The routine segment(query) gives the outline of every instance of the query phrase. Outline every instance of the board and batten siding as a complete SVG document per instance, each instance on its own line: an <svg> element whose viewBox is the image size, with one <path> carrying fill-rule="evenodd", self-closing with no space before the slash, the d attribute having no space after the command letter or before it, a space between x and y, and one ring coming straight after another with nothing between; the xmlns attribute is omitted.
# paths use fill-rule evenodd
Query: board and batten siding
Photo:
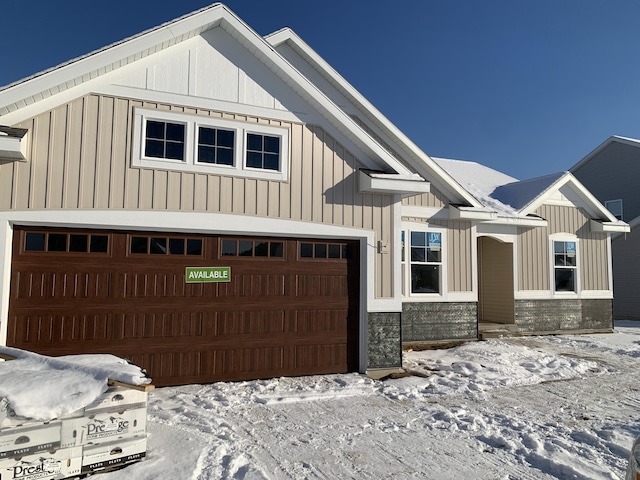
<svg viewBox="0 0 640 480"><path fill-rule="evenodd" d="M230 114L214 111L90 94L14 126L29 129L31 145L28 161L0 164L0 211L39 209L112 209L224 213L260 216L374 230L378 239L388 243L391 239L393 195L358 194L355 174L361 163L320 127ZM290 161L288 182L145 168L132 168L131 163L133 111L134 107L282 126L290 129ZM376 298L393 297L393 255L376 255Z"/></svg>
<svg viewBox="0 0 640 480"><path fill-rule="evenodd" d="M573 207L556 205L543 205L534 213L548 221L548 227L523 228L519 228L518 253L518 285L520 291L533 290L548 290L552 289L550 271L551 265L549 236L558 233L576 234L579 244L579 271L581 286L581 290L592 290L605 291L609 290L608 255L607 257L608 244L606 236L600 233L591 233L589 223L590 218L581 209Z"/></svg>
<svg viewBox="0 0 640 480"><path fill-rule="evenodd" d="M473 290L472 267L472 231L470 222L455 220L433 220L429 221L423 218L409 217L402 217L403 222L419 223L423 223L440 227L447 229L446 235L447 241L447 270L448 276L447 287L449 292L470 292Z"/></svg>
<svg viewBox="0 0 640 480"><path fill-rule="evenodd" d="M430 192L403 198L402 205L409 206L433 207L436 208L446 208L449 202L443 194L432 187Z"/></svg>

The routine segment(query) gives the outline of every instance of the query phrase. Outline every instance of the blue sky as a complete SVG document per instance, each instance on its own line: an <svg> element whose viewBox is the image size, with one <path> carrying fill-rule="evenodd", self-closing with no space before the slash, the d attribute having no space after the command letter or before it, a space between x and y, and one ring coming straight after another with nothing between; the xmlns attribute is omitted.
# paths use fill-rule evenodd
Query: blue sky
<svg viewBox="0 0 640 480"><path fill-rule="evenodd" d="M640 2L633 0L499 0L408 0L404 1L350 0L313 2L305 0L229 0L225 3L262 36L288 25L429 155L479 162L521 179L529 178L566 170L612 134L640 138ZM106 2L32 0L28 2L5 1L2 6L2 34L4 41L0 51L0 85L7 84L208 5L203 0L113 0Z"/></svg>

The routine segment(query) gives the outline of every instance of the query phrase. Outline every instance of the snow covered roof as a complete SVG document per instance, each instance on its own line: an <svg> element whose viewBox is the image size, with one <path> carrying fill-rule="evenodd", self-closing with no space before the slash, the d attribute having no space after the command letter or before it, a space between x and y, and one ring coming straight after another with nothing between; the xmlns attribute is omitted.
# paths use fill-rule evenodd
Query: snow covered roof
<svg viewBox="0 0 640 480"><path fill-rule="evenodd" d="M519 215L517 209L493 196L494 191L501 186L519 182L516 178L510 176L475 162L438 158L432 159L451 176L461 186L477 199L481 204L496 211L499 216L511 217Z"/></svg>
<svg viewBox="0 0 640 480"><path fill-rule="evenodd" d="M520 181L515 178L475 162L437 158L433 159L464 188L486 207L495 211L499 217L521 219L526 217L531 218L537 208L557 193L569 194L573 203L585 207L600 224L597 228L598 231L628 231L628 225L617 220L570 172L562 172Z"/></svg>

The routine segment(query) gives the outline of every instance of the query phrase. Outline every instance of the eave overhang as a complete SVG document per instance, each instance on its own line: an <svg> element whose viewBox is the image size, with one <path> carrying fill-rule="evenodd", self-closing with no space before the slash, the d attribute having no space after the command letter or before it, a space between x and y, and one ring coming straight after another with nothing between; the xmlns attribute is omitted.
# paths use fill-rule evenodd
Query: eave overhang
<svg viewBox="0 0 640 480"><path fill-rule="evenodd" d="M459 205L450 204L449 214L449 218L459 220L491 221L498 219L497 212L488 209L484 209L476 207Z"/></svg>
<svg viewBox="0 0 640 480"><path fill-rule="evenodd" d="M360 193L397 194L405 196L415 195L430 192L430 183L423 178L416 174L410 175L404 175L393 173L376 172L361 168L358 172L358 184Z"/></svg>
<svg viewBox="0 0 640 480"><path fill-rule="evenodd" d="M27 129L9 127L5 126L0 126L0 162L22 161L26 160L27 141L26 139Z"/></svg>
<svg viewBox="0 0 640 480"><path fill-rule="evenodd" d="M600 220L590 219L590 228L591 232L604 233L627 233L631 231L630 225L624 222L620 221L616 222L612 222Z"/></svg>

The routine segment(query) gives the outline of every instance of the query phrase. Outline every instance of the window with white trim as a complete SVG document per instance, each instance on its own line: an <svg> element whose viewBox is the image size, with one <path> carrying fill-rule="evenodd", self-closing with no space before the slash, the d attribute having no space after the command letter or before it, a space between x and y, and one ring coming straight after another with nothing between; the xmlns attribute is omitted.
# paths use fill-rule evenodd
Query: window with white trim
<svg viewBox="0 0 640 480"><path fill-rule="evenodd" d="M272 180L287 180L288 170L289 129L285 127L237 121L214 117L205 117L165 111L136 108L134 112L134 145L132 164L137 167L229 175Z"/></svg>
<svg viewBox="0 0 640 480"><path fill-rule="evenodd" d="M405 231L401 232L402 255L401 260L405 267L409 266L409 294L442 294L442 232L426 231L408 231L408 250L405 246Z"/></svg>
<svg viewBox="0 0 640 480"><path fill-rule="evenodd" d="M615 200L605 201L605 207L619 220L623 220L623 203L621 199L617 199Z"/></svg>
<svg viewBox="0 0 640 480"><path fill-rule="evenodd" d="M577 292L577 277L578 273L577 256L577 241L563 241L553 240L554 272L554 284L555 292Z"/></svg>

